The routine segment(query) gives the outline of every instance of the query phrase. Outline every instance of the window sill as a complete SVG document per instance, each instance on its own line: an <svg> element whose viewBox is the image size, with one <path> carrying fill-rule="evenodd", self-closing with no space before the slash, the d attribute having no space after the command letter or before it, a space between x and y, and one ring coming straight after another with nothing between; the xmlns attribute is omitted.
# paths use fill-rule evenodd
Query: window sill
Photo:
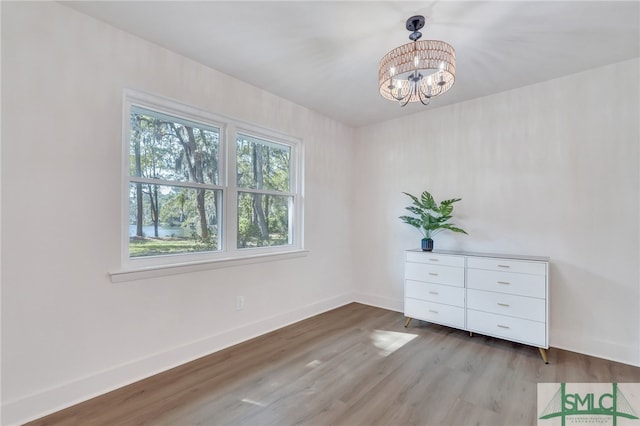
<svg viewBox="0 0 640 426"><path fill-rule="evenodd" d="M217 259L197 262L173 264L162 265L133 269L121 270L108 273L112 282L115 283L139 280L200 271L214 269L224 268L271 261L283 260L307 256L309 251L304 249L283 252L253 255L242 257Z"/></svg>

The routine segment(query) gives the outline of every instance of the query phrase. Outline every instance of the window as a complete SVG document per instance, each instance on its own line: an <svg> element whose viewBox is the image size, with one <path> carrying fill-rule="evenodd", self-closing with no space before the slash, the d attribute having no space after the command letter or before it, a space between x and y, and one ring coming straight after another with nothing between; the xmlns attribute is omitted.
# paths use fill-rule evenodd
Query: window
<svg viewBox="0 0 640 426"><path fill-rule="evenodd" d="M291 147L262 139L239 133L237 137L237 172L238 200L237 211L238 219L237 248L243 248L292 244L290 211L292 211L295 194L290 192L291 182L290 164L291 154Z"/></svg>
<svg viewBox="0 0 640 426"><path fill-rule="evenodd" d="M128 190L129 210L129 257L140 257L212 251L221 249L219 225L222 194L223 188L219 184L219 162L220 128L189 121L132 105L130 112L129 155L129 169L130 181Z"/></svg>
<svg viewBox="0 0 640 426"><path fill-rule="evenodd" d="M285 135L215 115L169 100L127 91L125 95L124 160L126 173L123 189L123 263L128 268L181 264L198 261L233 259L302 249L302 205L300 179L299 141Z"/></svg>

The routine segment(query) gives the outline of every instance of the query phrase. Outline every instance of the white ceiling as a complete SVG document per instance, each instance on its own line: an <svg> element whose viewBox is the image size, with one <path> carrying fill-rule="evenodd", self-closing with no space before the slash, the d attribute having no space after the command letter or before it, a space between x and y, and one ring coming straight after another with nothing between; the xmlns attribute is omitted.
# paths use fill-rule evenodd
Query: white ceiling
<svg viewBox="0 0 640 426"><path fill-rule="evenodd" d="M353 126L359 126L483 96L640 56L640 1L604 1L504 1L488 2L472 1L374 2L352 1L256 1L159 1L93 1L63 2L68 6L251 84ZM405 23L408 17L421 13L427 20L422 39L441 39L455 46L457 59L457 78L453 88L426 107L413 104L403 108L380 97L377 87L377 69L379 61L386 52L409 41ZM605 82L595 90L607 90Z"/></svg>

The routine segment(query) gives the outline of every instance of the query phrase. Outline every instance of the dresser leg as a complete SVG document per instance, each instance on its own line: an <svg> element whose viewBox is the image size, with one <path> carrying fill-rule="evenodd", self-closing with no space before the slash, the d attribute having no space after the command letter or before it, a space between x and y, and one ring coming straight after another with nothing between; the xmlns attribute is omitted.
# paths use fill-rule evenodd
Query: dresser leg
<svg viewBox="0 0 640 426"><path fill-rule="evenodd" d="M469 331L469 336L472 337L473 337L473 332Z"/></svg>
<svg viewBox="0 0 640 426"><path fill-rule="evenodd" d="M409 325L412 319L411 317L407 317L407 319L406 319L404 327L407 328Z"/></svg>
<svg viewBox="0 0 640 426"><path fill-rule="evenodd" d="M541 356L546 365L547 364L549 363L548 361L546 349L540 347L539 349L538 347Z"/></svg>

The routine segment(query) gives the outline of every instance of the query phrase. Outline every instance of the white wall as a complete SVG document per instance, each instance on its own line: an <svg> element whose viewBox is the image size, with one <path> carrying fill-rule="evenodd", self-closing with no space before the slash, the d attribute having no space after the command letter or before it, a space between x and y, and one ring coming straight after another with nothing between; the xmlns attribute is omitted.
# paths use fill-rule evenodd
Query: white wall
<svg viewBox="0 0 640 426"><path fill-rule="evenodd" d="M78 13L57 3L2 3L2 367L3 425L33 418L259 334L352 301L351 227L349 214L353 129ZM110 282L106 272L120 269L120 189L122 93L125 87L174 98L186 103L302 138L306 153L305 244L310 251L306 257L115 284ZM235 295L245 295L245 311L235 311Z"/></svg>
<svg viewBox="0 0 640 426"><path fill-rule="evenodd" d="M356 130L356 188L353 213L358 250L354 252L357 300L402 311L403 278L403 250L419 247L420 233L398 219L410 200L400 192L420 193L427 189L439 200L461 196L453 220L470 234L439 234L434 245L441 248L551 256L550 345L640 366L639 187L640 104L639 87L640 63L637 59L442 108L429 108L422 112Z"/></svg>

